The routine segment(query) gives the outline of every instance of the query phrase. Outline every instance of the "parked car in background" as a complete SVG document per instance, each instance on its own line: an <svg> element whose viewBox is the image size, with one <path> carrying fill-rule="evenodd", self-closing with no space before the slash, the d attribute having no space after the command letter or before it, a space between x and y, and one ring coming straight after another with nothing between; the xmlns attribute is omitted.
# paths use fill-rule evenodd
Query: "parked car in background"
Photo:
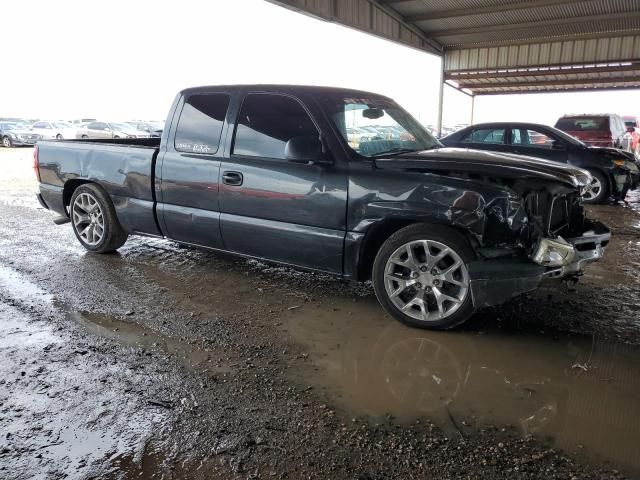
<svg viewBox="0 0 640 480"><path fill-rule="evenodd" d="M12 122L0 121L0 141L3 147L23 146L34 145L37 141L41 139L41 136Z"/></svg>
<svg viewBox="0 0 640 480"><path fill-rule="evenodd" d="M148 133L150 137L161 137L163 129L163 125L161 123L153 122L141 122L131 121L126 123L136 130L141 131Z"/></svg>
<svg viewBox="0 0 640 480"><path fill-rule="evenodd" d="M381 305L398 320L415 327L447 329L466 321L476 309L503 303L514 296L535 289L544 278L577 279L586 265L601 258L611 236L605 224L587 219L579 195L591 183L590 173L569 165L493 152L445 148L392 99L367 92L331 88L273 85L190 88L177 94L162 138L75 142L42 142L36 147L34 167L39 181L39 202L59 215L56 224L70 222L80 244L93 253L110 253L124 244L129 234L144 234L337 275L354 280L371 280ZM413 140L369 140L354 147L348 142L347 121L356 126L379 118L381 124L399 125Z"/></svg>
<svg viewBox="0 0 640 480"><path fill-rule="evenodd" d="M616 114L583 114L579 115L565 115L556 121L555 128L561 130L591 146L619 148L625 150L629 150L628 141L625 137L627 130L621 117Z"/></svg>
<svg viewBox="0 0 640 480"><path fill-rule="evenodd" d="M30 126L28 129L37 134L42 136L43 139L56 139L60 140L65 139L73 139L76 135L76 130L71 124L60 121L37 121Z"/></svg>
<svg viewBox="0 0 640 480"><path fill-rule="evenodd" d="M131 138L148 138L151 136L146 132L140 131L134 128L130 125L126 123L116 122L91 122L83 127L79 128L76 135L76 138L87 139L108 139Z"/></svg>
<svg viewBox="0 0 640 480"><path fill-rule="evenodd" d="M630 150L640 159L640 117L634 116L622 116L627 131L631 136L631 146Z"/></svg>
<svg viewBox="0 0 640 480"><path fill-rule="evenodd" d="M75 119L70 121L70 122L73 126L77 127L88 124L88 123L97 121L97 119L93 118L82 118L80 119Z"/></svg>
<svg viewBox="0 0 640 480"><path fill-rule="evenodd" d="M474 124L442 139L441 142L447 146L485 150L518 155L524 160L528 157L534 157L575 166L589 171L592 176L591 186L583 195L583 200L588 203L602 203L610 198L623 201L629 189L637 188L640 178L640 171L632 153L612 148L589 146L573 137L555 128L539 124L506 122Z"/></svg>

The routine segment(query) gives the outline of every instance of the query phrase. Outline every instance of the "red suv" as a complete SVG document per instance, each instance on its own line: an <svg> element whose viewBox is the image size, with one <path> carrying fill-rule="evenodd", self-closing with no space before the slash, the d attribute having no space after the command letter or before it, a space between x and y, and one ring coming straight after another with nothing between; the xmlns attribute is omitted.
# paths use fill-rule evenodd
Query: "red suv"
<svg viewBox="0 0 640 480"><path fill-rule="evenodd" d="M631 136L631 151L635 153L640 158L640 118L635 116L625 116L622 117L628 132Z"/></svg>
<svg viewBox="0 0 640 480"><path fill-rule="evenodd" d="M611 147L629 150L629 142L626 128L624 122L620 116L616 114L584 114L582 115L566 115L562 117L556 122L555 127L575 137L590 146L603 147Z"/></svg>

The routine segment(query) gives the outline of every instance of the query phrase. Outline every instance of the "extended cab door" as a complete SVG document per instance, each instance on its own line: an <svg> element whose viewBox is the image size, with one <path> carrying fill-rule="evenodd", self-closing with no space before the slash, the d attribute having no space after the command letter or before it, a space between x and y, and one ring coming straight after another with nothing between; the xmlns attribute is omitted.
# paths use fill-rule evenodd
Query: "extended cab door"
<svg viewBox="0 0 640 480"><path fill-rule="evenodd" d="M233 130L230 156L224 159L221 168L221 188L220 192L221 226L225 247L230 251L336 273L342 273L342 251L346 228L347 185L348 179L346 168L337 158L332 165L322 164L298 163L293 159L286 159L285 148L289 140L297 138L320 138L324 121L313 102L281 93L267 92L249 92L244 98Z"/></svg>
<svg viewBox="0 0 640 480"><path fill-rule="evenodd" d="M167 141L160 153L161 157L158 161L159 182L158 207L157 211L162 230L167 237L180 241L219 249L223 248L220 232L219 189L218 179L221 161L224 153L220 140L227 124L226 117L232 97L230 93L224 91L198 92L188 93L176 104L175 114L167 137Z"/></svg>
<svg viewBox="0 0 640 480"><path fill-rule="evenodd" d="M565 141L535 126L512 126L510 139L513 153L541 158L558 162L567 163L569 146Z"/></svg>

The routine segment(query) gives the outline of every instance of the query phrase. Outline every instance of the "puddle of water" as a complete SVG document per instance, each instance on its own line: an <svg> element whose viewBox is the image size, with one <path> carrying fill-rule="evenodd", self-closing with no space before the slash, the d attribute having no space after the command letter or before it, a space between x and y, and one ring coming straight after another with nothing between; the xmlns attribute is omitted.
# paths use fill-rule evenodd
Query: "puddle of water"
<svg viewBox="0 0 640 480"><path fill-rule="evenodd" d="M212 372L225 373L231 371L229 367L218 364L213 364L214 353L200 348L196 345L189 344L164 336L134 322L123 321L109 315L92 312L69 312L68 316L91 333L98 336L111 339L123 345L138 348L142 348L152 351L161 351L172 355L186 367L192 370L207 363L207 369Z"/></svg>
<svg viewBox="0 0 640 480"><path fill-rule="evenodd" d="M319 387L329 398L351 414L377 417L390 414L402 422L411 422L423 416L451 431L485 426L514 427L523 435L533 434L559 448L598 461L604 461L627 471L640 472L640 459L637 454L640 440L640 349L628 346L603 343L586 337L519 334L463 332L436 332L407 328L383 315L375 300L364 299L357 302L333 299L330 304L310 304L289 313L285 327L296 341L308 347L313 367L304 371L294 380Z"/></svg>

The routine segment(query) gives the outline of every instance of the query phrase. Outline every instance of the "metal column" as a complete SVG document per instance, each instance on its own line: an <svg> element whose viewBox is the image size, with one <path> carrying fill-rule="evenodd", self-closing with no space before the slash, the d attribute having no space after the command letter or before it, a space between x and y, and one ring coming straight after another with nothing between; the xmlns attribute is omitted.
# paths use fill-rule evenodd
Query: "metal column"
<svg viewBox="0 0 640 480"><path fill-rule="evenodd" d="M443 112L444 94L444 57L441 60L441 65L439 81L438 111L437 124L437 134L439 138L442 133Z"/></svg>
<svg viewBox="0 0 640 480"><path fill-rule="evenodd" d="M471 100L471 115L470 124L472 125L474 124L475 106L475 95L472 95Z"/></svg>

